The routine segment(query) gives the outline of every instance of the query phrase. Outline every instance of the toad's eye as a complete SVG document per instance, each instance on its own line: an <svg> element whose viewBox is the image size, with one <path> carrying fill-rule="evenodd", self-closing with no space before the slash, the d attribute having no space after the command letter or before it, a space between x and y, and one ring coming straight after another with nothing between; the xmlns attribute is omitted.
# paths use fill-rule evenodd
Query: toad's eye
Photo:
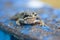
<svg viewBox="0 0 60 40"><path fill-rule="evenodd" d="M34 13L35 12L31 13L34 14Z"/></svg>
<svg viewBox="0 0 60 40"><path fill-rule="evenodd" d="M30 16L28 15L24 15L24 18Z"/></svg>

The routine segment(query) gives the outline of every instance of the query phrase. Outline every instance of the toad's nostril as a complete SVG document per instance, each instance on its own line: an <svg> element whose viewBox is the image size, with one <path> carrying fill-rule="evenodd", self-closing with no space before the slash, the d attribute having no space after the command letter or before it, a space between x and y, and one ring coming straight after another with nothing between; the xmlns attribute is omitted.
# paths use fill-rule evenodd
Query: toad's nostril
<svg viewBox="0 0 60 40"><path fill-rule="evenodd" d="M37 16L37 14L34 15Z"/></svg>

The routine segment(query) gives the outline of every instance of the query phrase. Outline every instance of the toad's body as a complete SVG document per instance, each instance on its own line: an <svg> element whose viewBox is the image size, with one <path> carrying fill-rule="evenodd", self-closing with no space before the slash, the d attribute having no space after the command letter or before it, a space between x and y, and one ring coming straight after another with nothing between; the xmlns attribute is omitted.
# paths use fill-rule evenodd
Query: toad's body
<svg viewBox="0 0 60 40"><path fill-rule="evenodd" d="M25 12L27 13L23 12L19 14L18 14L13 17L13 19L17 19L16 22L17 25L26 24L38 24L43 25L44 24L43 21L42 22L36 13L29 13Z"/></svg>

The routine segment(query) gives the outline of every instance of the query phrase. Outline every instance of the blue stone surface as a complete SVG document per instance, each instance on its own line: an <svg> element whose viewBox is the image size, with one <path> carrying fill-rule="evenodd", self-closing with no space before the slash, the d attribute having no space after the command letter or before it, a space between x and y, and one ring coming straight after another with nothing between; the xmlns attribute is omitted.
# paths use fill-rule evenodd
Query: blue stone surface
<svg viewBox="0 0 60 40"><path fill-rule="evenodd" d="M9 18L10 17L14 15L18 12L22 11L27 10L25 7L21 7L24 3L24 5L29 1L27 0L0 0L0 22L4 22L4 24L8 25L10 23L8 22L13 22L14 25L16 25L15 21L8 20ZM58 9L54 9L52 14L51 12L50 15L46 12L42 13L41 15L41 19L46 19L46 18L50 19L51 16L56 15L58 17L54 19L57 20L51 23L54 23L59 20L60 20L60 16L59 13L60 15L60 10ZM11 35L10 35L6 33L1 30L0 31L0 40L11 40ZM24 34L27 35L31 34L30 33L30 28L32 28L32 26L30 25L26 25L25 24L24 29L20 30L19 31ZM49 32L53 32L52 28L51 30L49 26L43 27L45 26L39 27L41 26L36 26L37 29L42 29L44 31ZM32 32L32 34L30 35L34 36L38 36L38 39L40 35L42 35L41 31L40 33L38 32ZM50 40L48 39L53 37L50 33L50 35L43 36L43 39L41 40ZM9 7L9 4L6 5L7 2L11 2L12 4L11 3ZM46 8L43 9L46 11L48 11L49 8L44 9ZM8 26L13 29L15 27L12 26ZM60 26L59 24L58 26ZM45 21L46 23L46 20ZM52 39L51 38L51 40L52 40Z"/></svg>

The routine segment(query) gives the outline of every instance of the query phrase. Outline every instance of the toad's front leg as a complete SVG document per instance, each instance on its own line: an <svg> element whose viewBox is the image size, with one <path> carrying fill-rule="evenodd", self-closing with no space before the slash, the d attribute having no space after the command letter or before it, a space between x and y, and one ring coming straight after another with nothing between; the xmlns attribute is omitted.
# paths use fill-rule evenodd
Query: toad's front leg
<svg viewBox="0 0 60 40"><path fill-rule="evenodd" d="M16 22L17 25L20 25L20 23L18 19Z"/></svg>
<svg viewBox="0 0 60 40"><path fill-rule="evenodd" d="M41 19L40 21L40 26L44 26L45 25L43 21Z"/></svg>
<svg viewBox="0 0 60 40"><path fill-rule="evenodd" d="M40 20L39 24L40 22L40 26L49 26L45 24L44 21Z"/></svg>
<svg viewBox="0 0 60 40"><path fill-rule="evenodd" d="M16 22L17 25L21 25L24 24L24 19L19 18Z"/></svg>

